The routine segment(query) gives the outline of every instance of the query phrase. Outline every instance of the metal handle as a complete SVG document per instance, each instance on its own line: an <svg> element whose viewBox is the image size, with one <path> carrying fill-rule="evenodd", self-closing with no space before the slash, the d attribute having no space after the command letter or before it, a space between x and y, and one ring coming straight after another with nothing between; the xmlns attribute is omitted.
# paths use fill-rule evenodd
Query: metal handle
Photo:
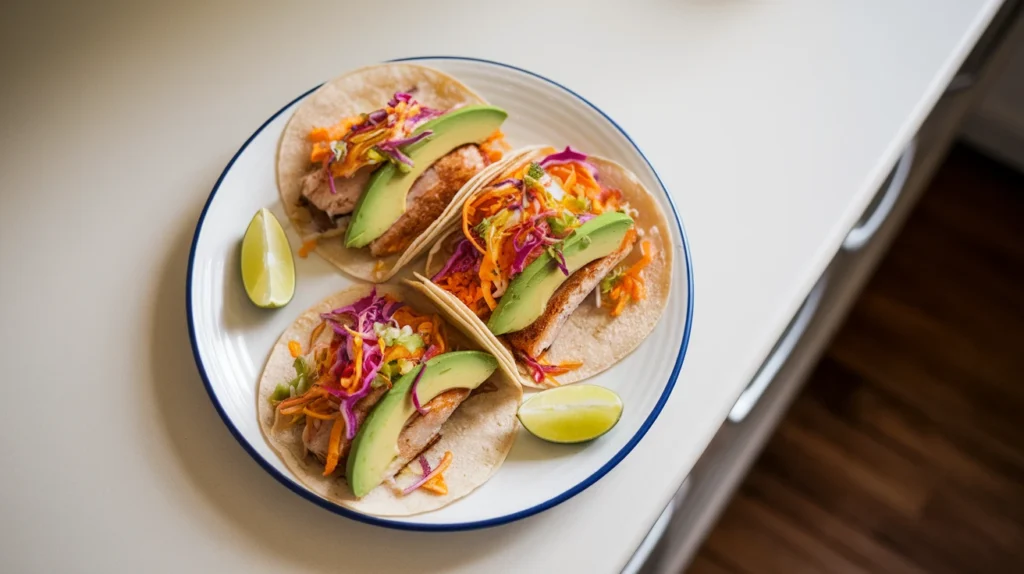
<svg viewBox="0 0 1024 574"><path fill-rule="evenodd" d="M881 199L874 210L863 223L851 230L843 242L843 249L850 251L856 251L863 247L874 235L889 215L906 184L916 151L916 139L910 142L896 164L891 181L884 191Z"/></svg>
<svg viewBox="0 0 1024 574"><path fill-rule="evenodd" d="M775 378L805 333L819 306L827 281L827 274L817 282L778 343L747 387L740 396L734 405L728 416L728 420L734 423L739 423L743 421L759 400L769 385Z"/></svg>

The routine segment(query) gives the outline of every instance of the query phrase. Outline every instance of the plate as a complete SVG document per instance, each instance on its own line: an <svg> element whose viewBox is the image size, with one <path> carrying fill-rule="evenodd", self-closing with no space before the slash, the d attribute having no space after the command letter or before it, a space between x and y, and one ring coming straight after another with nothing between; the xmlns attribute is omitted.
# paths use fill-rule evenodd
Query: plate
<svg viewBox="0 0 1024 574"><path fill-rule="evenodd" d="M194 357L211 400L231 433L258 463L291 491L326 509L363 522L400 529L447 531L488 527L518 520L555 506L586 489L620 463L639 442L660 413L671 392L683 362L692 322L693 298L691 259L682 224L668 193L649 161L621 127L586 99L560 84L531 72L500 63L461 57L404 58L453 74L492 103L510 112L502 130L515 147L537 143L572 147L616 160L637 174L668 214L676 253L672 274L673 289L663 317L650 337L626 359L587 382L615 389L624 402L623 416L613 430L591 443L571 446L545 443L521 429L507 460L491 480L466 497L437 511L406 517L378 517L361 514L332 503L307 490L282 463L263 439L256 415L256 383L274 342L295 317L319 300L356 282L316 255L296 260L297 284L293 301L277 310L258 309L247 300L239 273L240 240L254 212L267 206L283 223L287 222L275 183L275 158L278 139L296 106L317 88L310 89L275 113L242 145L216 182L197 224L190 254L186 292L188 321ZM301 243L290 226L286 226L294 249ZM423 267L422 258L411 267Z"/></svg>

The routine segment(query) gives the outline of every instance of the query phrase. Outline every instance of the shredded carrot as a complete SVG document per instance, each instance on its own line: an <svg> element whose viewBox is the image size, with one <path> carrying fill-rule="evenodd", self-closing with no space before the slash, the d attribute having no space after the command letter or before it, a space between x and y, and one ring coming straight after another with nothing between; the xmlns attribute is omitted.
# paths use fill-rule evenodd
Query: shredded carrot
<svg viewBox="0 0 1024 574"><path fill-rule="evenodd" d="M278 405L278 410L282 412L282 414L293 414L284 412L285 410L290 409L296 406L303 406L310 401L325 395L326 391L315 385L302 395L283 400Z"/></svg>
<svg viewBox="0 0 1024 574"><path fill-rule="evenodd" d="M301 259L307 258L310 253L317 247L317 239L311 239L304 242L300 247L297 253Z"/></svg>
<svg viewBox="0 0 1024 574"><path fill-rule="evenodd" d="M407 359L412 356L408 349L405 346L397 345L389 348L382 361L383 366L393 361L404 358Z"/></svg>
<svg viewBox="0 0 1024 574"><path fill-rule="evenodd" d="M305 407L302 411L302 413L312 418L323 420L333 420L335 415L326 414L318 412L312 410L308 407Z"/></svg>
<svg viewBox="0 0 1024 574"><path fill-rule="evenodd" d="M644 239L640 245L642 257L619 276L610 292L607 300L611 306L610 314L615 318L623 312L630 301L641 301L646 299L646 284L642 272L653 260L656 255L656 248L648 239ZM627 236L624 241L629 241L631 237ZM631 229L629 233L635 233Z"/></svg>
<svg viewBox="0 0 1024 574"><path fill-rule="evenodd" d="M292 358L296 358L302 354L302 348L299 342L294 340L290 340L287 345L290 354Z"/></svg>
<svg viewBox="0 0 1024 574"><path fill-rule="evenodd" d="M408 306L404 306L395 311L392 317L393 317L400 327L410 326L414 331L418 330L419 325L425 322L429 322L431 319L426 316L420 315L411 310Z"/></svg>
<svg viewBox="0 0 1024 574"><path fill-rule="evenodd" d="M337 415L331 429L327 452L327 459L323 476L328 476L333 473L337 466L341 452L341 439L345 424L343 420Z"/></svg>
<svg viewBox="0 0 1024 574"><path fill-rule="evenodd" d="M315 127L310 130L308 138L313 143L310 155L310 162L327 164L334 155L334 151L331 147L333 142L339 142L347 148L344 158L329 164L332 174L336 177L349 177L364 166L374 162L367 153L371 148L388 139L398 139L409 135L406 120L419 112L421 107L417 102L410 105L405 102L399 102L394 107L386 106L382 109L390 116L395 116L398 121L356 134L351 133L354 127L365 122L367 118L363 113L343 118L338 123L328 127Z"/></svg>
<svg viewBox="0 0 1024 574"><path fill-rule="evenodd" d="M626 305L629 301L629 298L623 297L616 302L615 306L611 312L611 316L615 317L619 316L624 310Z"/></svg>
<svg viewBox="0 0 1024 574"><path fill-rule="evenodd" d="M637 235L635 227L631 227L626 233L621 241L619 249L623 249L627 245L628 245L634 241Z"/></svg>
<svg viewBox="0 0 1024 574"><path fill-rule="evenodd" d="M468 201L463 204L463 220L462 227L464 235L476 249L482 253L486 251L477 243L470 230L469 225L470 212L473 208L473 202Z"/></svg>
<svg viewBox="0 0 1024 574"><path fill-rule="evenodd" d="M626 275L636 276L648 265L652 262L656 252L656 249L650 241L645 238L641 243L641 248L642 258L633 265L626 273Z"/></svg>
<svg viewBox="0 0 1024 574"><path fill-rule="evenodd" d="M446 483L442 474L437 474L422 485L420 488L439 495L444 495L448 493L448 489Z"/></svg>
<svg viewBox="0 0 1024 574"><path fill-rule="evenodd" d="M575 187L577 181L577 177L575 167L569 165L570 171L567 177L563 181L563 189L568 192L572 193Z"/></svg>
<svg viewBox="0 0 1024 574"><path fill-rule="evenodd" d="M442 475L449 467L453 458L450 451L446 451L437 467L430 472L435 475L419 487L440 495L447 494L447 486Z"/></svg>
<svg viewBox="0 0 1024 574"><path fill-rule="evenodd" d="M492 286L490 281L483 281L481 285L481 293L484 300L491 311L492 311L497 307L497 303L492 294L491 289Z"/></svg>
<svg viewBox="0 0 1024 574"><path fill-rule="evenodd" d="M484 154L491 163L497 162L502 159L504 152L512 148L505 139L502 131L498 130L493 133L483 142L479 146Z"/></svg>

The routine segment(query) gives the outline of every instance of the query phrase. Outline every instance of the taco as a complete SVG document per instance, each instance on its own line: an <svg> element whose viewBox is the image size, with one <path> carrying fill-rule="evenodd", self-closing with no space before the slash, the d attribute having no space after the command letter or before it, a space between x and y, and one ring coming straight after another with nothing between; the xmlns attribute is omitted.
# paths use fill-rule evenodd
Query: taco
<svg viewBox="0 0 1024 574"><path fill-rule="evenodd" d="M258 419L265 439L295 476L316 494L343 506L371 515L405 515L434 510L464 496L489 479L508 454L518 428L516 413L523 389L516 382L495 374L499 361L453 329L429 300L406 286L357 286L333 295L306 311L287 329L274 346L258 386Z"/></svg>
<svg viewBox="0 0 1024 574"><path fill-rule="evenodd" d="M384 281L428 246L448 207L454 203L461 189L481 171L502 159L507 147L500 128L507 115L504 110L490 105L463 83L435 69L407 63L391 63L362 68L324 84L300 104L283 131L277 155L277 182L286 213L303 240L300 257L312 250L351 275L369 281Z"/></svg>
<svg viewBox="0 0 1024 574"><path fill-rule="evenodd" d="M504 370L527 386L542 387L575 382L605 370L633 350L654 329L666 305L671 285L672 246L664 212L634 174L612 161L587 155L572 149L534 148L523 151L500 174L470 190L455 220L447 222L427 257L427 277L419 276L434 300L462 319L467 330L498 356Z"/></svg>

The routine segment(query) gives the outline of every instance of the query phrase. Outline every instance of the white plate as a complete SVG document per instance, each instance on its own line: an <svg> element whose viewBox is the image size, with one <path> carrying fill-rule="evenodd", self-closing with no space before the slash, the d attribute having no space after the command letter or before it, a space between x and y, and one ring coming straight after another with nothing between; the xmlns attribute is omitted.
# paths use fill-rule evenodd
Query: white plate
<svg viewBox="0 0 1024 574"><path fill-rule="evenodd" d="M281 310L260 310L247 301L240 279L239 262L240 239L254 212L268 206L282 222L286 222L275 182L275 155L278 138L296 106L313 90L305 93L273 115L242 145L217 182L198 222L190 254L187 291L187 309L194 356L212 401L235 438L259 464L293 492L331 511L368 523L411 530L458 530L485 527L514 521L550 508L584 490L612 469L635 447L659 414L674 385L686 351L692 319L692 279L690 257L683 229L670 198L651 165L625 132L601 111L573 91L538 75L503 64L466 58L435 57L410 59L449 72L510 113L503 129L513 146L539 143L573 147L618 161L636 173L668 213L673 214L672 240L675 250L672 293L662 320L649 338L626 359L588 382L614 389L623 399L624 412L616 428L592 443L574 446L554 445L540 441L522 429L506 461L492 479L470 495L438 511L409 517L381 518L364 515L335 505L309 491L290 473L265 442L256 419L255 384L274 341L299 313L323 298L354 283L321 258L296 259L297 285L294 301ZM289 238L295 248L300 242L290 228Z"/></svg>

